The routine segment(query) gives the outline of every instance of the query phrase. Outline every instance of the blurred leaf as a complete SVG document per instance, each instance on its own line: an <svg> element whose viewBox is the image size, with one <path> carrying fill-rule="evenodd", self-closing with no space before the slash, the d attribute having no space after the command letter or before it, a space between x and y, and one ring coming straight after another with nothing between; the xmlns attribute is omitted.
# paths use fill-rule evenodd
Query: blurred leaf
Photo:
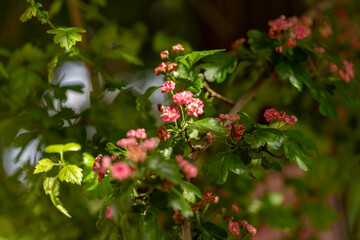
<svg viewBox="0 0 360 240"><path fill-rule="evenodd" d="M145 110L145 106L149 103L149 98L156 90L160 88L161 87L156 86L148 88L144 94L140 96L136 99L136 109L141 112Z"/></svg>
<svg viewBox="0 0 360 240"><path fill-rule="evenodd" d="M179 62L185 65L188 69L192 68L192 66L203 58L207 56L210 56L216 53L221 52L226 50L224 49L221 49L217 50L199 51L194 51L188 54L181 56L177 57L174 61Z"/></svg>
<svg viewBox="0 0 360 240"><path fill-rule="evenodd" d="M316 146L312 140L306 137L300 132L298 131L288 130L286 133L286 135L298 142L301 145L305 148L309 150L311 150L317 153L318 156L318 150Z"/></svg>
<svg viewBox="0 0 360 240"><path fill-rule="evenodd" d="M303 83L301 80L301 77L296 75L292 69L290 65L284 62L280 62L277 66L276 64L276 70L279 75L281 79L285 80L289 79L290 83L300 92L302 91Z"/></svg>
<svg viewBox="0 0 360 240"><path fill-rule="evenodd" d="M244 136L245 141L249 144L254 148L258 148L265 145L267 143L271 148L275 149L279 149L282 145L284 141L284 137L282 132L276 129L270 128L261 128L257 129L251 133L245 133Z"/></svg>
<svg viewBox="0 0 360 240"><path fill-rule="evenodd" d="M81 185L82 177L82 169L75 165L65 165L60 171L58 175L59 180L69 182L67 183L71 183Z"/></svg>
<svg viewBox="0 0 360 240"><path fill-rule="evenodd" d="M33 4L26 9L24 13L20 16L20 20L23 22L25 22L33 17L35 17L38 9L39 8L43 6L39 3L35 3L37 4Z"/></svg>
<svg viewBox="0 0 360 240"><path fill-rule="evenodd" d="M286 156L290 161L292 163L297 163L297 164L301 170L307 171L312 168L314 164L311 160L312 156L303 150L295 141L287 139L284 143L284 152Z"/></svg>
<svg viewBox="0 0 360 240"><path fill-rule="evenodd" d="M215 81L218 83L222 83L226 78L227 74L228 74L232 73L235 69L237 64L237 59L235 55L223 52L221 52L204 58L204 63L201 67L205 70L204 73L205 78L210 82L214 82Z"/></svg>
<svg viewBox="0 0 360 240"><path fill-rule="evenodd" d="M58 14L61 9L63 2L63 0L54 0L50 6L49 9L49 17L51 17L57 14Z"/></svg>
<svg viewBox="0 0 360 240"><path fill-rule="evenodd" d="M264 207L264 219L269 226L273 228L283 229L288 231L295 228L297 224L298 220L293 211L291 207L285 207L281 206L277 207L269 204L265 204Z"/></svg>
<svg viewBox="0 0 360 240"><path fill-rule="evenodd" d="M218 239L220 240L227 239L228 235L228 232L222 228L218 226L211 222L206 222L202 224L201 223L201 227L203 231L210 235L214 238L218 240Z"/></svg>
<svg viewBox="0 0 360 240"><path fill-rule="evenodd" d="M239 148L232 153L236 155L237 155L245 165L248 165L252 160L252 159L249 154L248 150L240 148Z"/></svg>
<svg viewBox="0 0 360 240"><path fill-rule="evenodd" d="M317 230L322 231L323 231L329 228L333 222L337 219L337 214L334 210L334 209L324 204L318 203L314 203L306 202L304 205L303 209L305 213L309 215L310 221L310 222Z"/></svg>
<svg viewBox="0 0 360 240"><path fill-rule="evenodd" d="M202 198L202 195L200 189L196 186L192 184L189 182L184 182L181 184L181 188L183 191L183 195L186 200L192 203L194 203L196 200L196 196L199 196L197 197Z"/></svg>
<svg viewBox="0 0 360 240"><path fill-rule="evenodd" d="M186 89L190 91L194 94L197 94L201 92L201 90L203 87L203 86L202 82L200 78L196 78L191 84L193 85L189 87Z"/></svg>
<svg viewBox="0 0 360 240"><path fill-rule="evenodd" d="M142 219L140 225L140 236L141 234L140 240L160 240L164 239L163 234L161 227L158 222L156 216L155 216L152 214L146 214Z"/></svg>
<svg viewBox="0 0 360 240"><path fill-rule="evenodd" d="M81 145L71 142L73 143L68 143L64 145L63 150L64 152L73 151L80 151L81 149Z"/></svg>
<svg viewBox="0 0 360 240"><path fill-rule="evenodd" d="M45 152L48 153L62 153L63 151L64 145L60 144L55 144L57 145L50 145L45 148Z"/></svg>
<svg viewBox="0 0 360 240"><path fill-rule="evenodd" d="M77 41L82 41L82 36L78 33L82 33L86 32L86 30L82 28L75 27L71 27L69 28L59 28L52 30L48 30L47 33L51 34L55 34L54 39L54 43L56 44L60 44L61 47L67 49L65 50L69 50L72 48L71 47L75 46Z"/></svg>
<svg viewBox="0 0 360 240"><path fill-rule="evenodd" d="M161 154L154 154L150 156L149 156L147 160L148 163L151 170L156 174L163 178L167 179L177 185L178 185L182 183L182 176L179 170L181 170L180 169L177 163L174 159L166 160L165 159Z"/></svg>
<svg viewBox="0 0 360 240"><path fill-rule="evenodd" d="M94 161L94 157L90 154L86 152L84 152L83 155L83 161L84 165L89 167L93 167Z"/></svg>
<svg viewBox="0 0 360 240"><path fill-rule="evenodd" d="M120 48L109 49L104 55L105 58L118 59L123 59L130 63L131 63L138 66L142 66L144 65L143 61L134 54L126 49L127 48L118 47Z"/></svg>
<svg viewBox="0 0 360 240"><path fill-rule="evenodd" d="M282 170L282 168L279 162L274 161L269 159L265 157L262 157L261 160L261 166L265 169L272 170L277 172L281 172Z"/></svg>
<svg viewBox="0 0 360 240"><path fill-rule="evenodd" d="M189 123L189 127L190 129L193 128L198 130L202 133L206 133L209 131L218 136L223 136L227 134L228 133L228 129L224 127L220 126L220 121L219 121L215 118L206 118L199 120L192 122L194 123Z"/></svg>
<svg viewBox="0 0 360 240"><path fill-rule="evenodd" d="M82 188L85 193L86 193L86 197L89 199L102 199L112 193L114 190L110 182L110 178L108 177L103 178L101 182L98 182L98 176L95 172L91 171L89 175L83 180L86 181Z"/></svg>
<svg viewBox="0 0 360 240"><path fill-rule="evenodd" d="M193 213L191 207L187 202L179 191L174 188L172 188L168 193L168 201L170 206L175 210L181 210L183 216L185 217L189 217L193 216Z"/></svg>
<svg viewBox="0 0 360 240"><path fill-rule="evenodd" d="M0 63L0 72L7 80L9 77L9 75L7 71L1 62Z"/></svg>
<svg viewBox="0 0 360 240"><path fill-rule="evenodd" d="M43 172L47 172L51 170L54 165L57 165L50 160L51 159L46 158L41 160L40 160L37 165L36 164L35 171L32 173L35 174Z"/></svg>
<svg viewBox="0 0 360 240"><path fill-rule="evenodd" d="M250 45L251 50L255 53L258 53L262 51L273 47L275 40L270 38L266 33L261 32L257 30L250 30L247 32L248 38L249 36L248 42Z"/></svg>
<svg viewBox="0 0 360 240"><path fill-rule="evenodd" d="M210 161L205 164L202 169L204 173L209 180L212 184L224 184L226 181L228 176L228 172L229 170L235 173L236 174L243 174L246 172L246 168L244 164L238 156L231 153L220 152L210 159Z"/></svg>
<svg viewBox="0 0 360 240"><path fill-rule="evenodd" d="M58 196L60 195L59 188L60 184L57 178L58 177L48 177L44 180L43 185L43 187L46 194L49 195L52 202L56 208L66 216L70 218L71 218L71 216L68 212L63 206L62 202L59 200Z"/></svg>

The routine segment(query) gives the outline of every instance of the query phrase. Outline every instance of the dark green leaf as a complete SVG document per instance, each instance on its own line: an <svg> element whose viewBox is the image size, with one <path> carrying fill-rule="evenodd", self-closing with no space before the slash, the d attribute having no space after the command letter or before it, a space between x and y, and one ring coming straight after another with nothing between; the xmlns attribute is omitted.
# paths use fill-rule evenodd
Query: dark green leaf
<svg viewBox="0 0 360 240"><path fill-rule="evenodd" d="M147 159L147 161L151 170L156 174L163 178L167 179L177 185L181 184L182 182L182 176L179 170L181 170L180 169L177 162L173 159L166 160L161 154L154 154Z"/></svg>
<svg viewBox="0 0 360 240"><path fill-rule="evenodd" d="M304 136L301 132L297 131L291 131L291 130L286 132L286 135L298 142L301 145L308 150L310 150L315 151L318 155L318 151L316 146L312 141L312 140Z"/></svg>
<svg viewBox="0 0 360 240"><path fill-rule="evenodd" d="M228 74L232 73L235 69L237 64L237 57L232 54L221 52L204 58L204 63L201 67L205 70L204 73L205 78L210 82L214 82L215 80L218 84L219 83L223 82L226 78L227 74Z"/></svg>
<svg viewBox="0 0 360 240"><path fill-rule="evenodd" d="M262 157L261 160L261 166L265 169L272 170L277 172L281 172L282 170L280 163L266 158L267 157Z"/></svg>
<svg viewBox="0 0 360 240"><path fill-rule="evenodd" d="M82 177L82 169L75 165L65 165L60 171L58 175L59 180L69 182L67 183L71 183L81 185Z"/></svg>
<svg viewBox="0 0 360 240"><path fill-rule="evenodd" d="M181 56L177 57L175 60L181 63L182 63L189 69L196 63L203 58L207 56L209 56L219 52L225 51L225 49L220 49L218 50L199 51L194 51L188 54Z"/></svg>
<svg viewBox="0 0 360 240"><path fill-rule="evenodd" d="M289 79L290 83L300 92L301 92L303 87L303 83L301 80L301 76L296 75L293 71L290 65L284 62L280 62L277 66L276 64L276 70L280 77L280 78L284 80Z"/></svg>
<svg viewBox="0 0 360 240"><path fill-rule="evenodd" d="M42 172L46 172L50 171L55 164L56 163L53 163L50 159L46 158L41 160L40 160L36 166L35 169L34 174L40 173Z"/></svg>
<svg viewBox="0 0 360 240"><path fill-rule="evenodd" d="M51 34L55 34L54 39L54 43L59 44L61 47L67 49L65 50L69 50L72 48L71 47L75 46L77 41L82 41L82 36L78 33L82 33L86 32L85 29L76 27L71 27L69 28L59 28L52 30L48 30L47 33Z"/></svg>
<svg viewBox="0 0 360 240"><path fill-rule="evenodd" d="M256 30L250 30L247 32L248 38L249 36L248 42L250 45L251 50L255 53L258 53L264 50L272 48L275 40L270 38L267 34Z"/></svg>
<svg viewBox="0 0 360 240"><path fill-rule="evenodd" d="M140 235L141 235L140 239L143 240L160 240L164 239L161 227L158 222L156 216L155 216L152 214L148 214L144 216L140 224Z"/></svg>
<svg viewBox="0 0 360 240"><path fill-rule="evenodd" d="M307 171L312 168L314 163L311 160L312 156L303 150L295 141L288 139L284 142L284 152L287 157L290 161L292 163L297 163L297 164L301 170Z"/></svg>
<svg viewBox="0 0 360 240"><path fill-rule="evenodd" d="M7 80L9 77L9 75L7 71L1 62L0 63L0 72Z"/></svg>
<svg viewBox="0 0 360 240"><path fill-rule="evenodd" d="M218 226L211 222L206 222L201 225L202 230L209 234L213 237L217 239L227 239L228 235L228 232L222 228Z"/></svg>
<svg viewBox="0 0 360 240"><path fill-rule="evenodd" d="M269 226L273 228L283 229L288 231L295 228L297 224L298 221L291 207L282 207L273 206L267 203L264 207L264 219Z"/></svg>
<svg viewBox="0 0 360 240"><path fill-rule="evenodd" d="M145 107L149 102L149 98L156 90L160 88L160 87L155 86L153 87L148 88L144 94L140 96L136 99L136 107L137 111L141 111L139 112L145 111L146 108Z"/></svg>
<svg viewBox="0 0 360 240"><path fill-rule="evenodd" d="M252 160L252 159L249 154L248 150L240 148L238 149L232 153L236 155L237 155L245 165L248 165Z"/></svg>
<svg viewBox="0 0 360 240"><path fill-rule="evenodd" d="M210 131L214 134L219 136L223 136L227 134L228 133L228 129L224 127L220 126L220 121L219 121L215 118L204 118L206 119L202 119L189 124L189 127L192 128L199 130L201 133L205 133L209 131Z"/></svg>
<svg viewBox="0 0 360 240"><path fill-rule="evenodd" d="M123 150L113 144L114 143L108 142L106 145L105 150L112 154L119 154L126 155L126 151Z"/></svg>
<svg viewBox="0 0 360 240"><path fill-rule="evenodd" d="M105 53L104 57L114 59L123 59L130 63L134 64L135 65L142 66L144 65L143 61L134 54L125 48L115 48L109 50Z"/></svg>
<svg viewBox="0 0 360 240"><path fill-rule="evenodd" d="M245 141L249 144L254 148L258 148L265 145L266 142L271 148L275 149L279 149L282 145L284 141L284 137L282 132L276 129L270 128L260 128L250 133L245 133L244 136Z"/></svg>

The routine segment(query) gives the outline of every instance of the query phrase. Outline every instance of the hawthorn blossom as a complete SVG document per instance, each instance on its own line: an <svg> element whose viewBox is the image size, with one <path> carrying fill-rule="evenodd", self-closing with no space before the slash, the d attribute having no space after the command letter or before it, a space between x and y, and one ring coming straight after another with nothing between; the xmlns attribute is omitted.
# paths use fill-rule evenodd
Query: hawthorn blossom
<svg viewBox="0 0 360 240"><path fill-rule="evenodd" d="M127 151L126 157L132 161L137 163L141 163L144 162L147 156L147 152L144 150L142 146L138 145L139 146L132 146L128 148L128 153Z"/></svg>
<svg viewBox="0 0 360 240"><path fill-rule="evenodd" d="M177 70L178 69L178 65L176 63L168 62L166 64L166 73L170 73Z"/></svg>
<svg viewBox="0 0 360 240"><path fill-rule="evenodd" d="M128 131L126 135L127 138L135 138L136 136L136 130L132 129L128 130Z"/></svg>
<svg viewBox="0 0 360 240"><path fill-rule="evenodd" d="M196 166L195 165L191 163L187 163L182 169L182 170L185 174L187 178L196 178L198 174L198 170Z"/></svg>
<svg viewBox="0 0 360 240"><path fill-rule="evenodd" d="M256 227L255 229L252 225L248 224L247 224L245 228L248 232L254 236L255 236L257 232Z"/></svg>
<svg viewBox="0 0 360 240"><path fill-rule="evenodd" d="M291 116L285 116L282 121L287 125L294 125L295 121L296 123L298 119L293 115Z"/></svg>
<svg viewBox="0 0 360 240"><path fill-rule="evenodd" d="M117 142L117 146L121 148L128 148L128 147L137 145L138 143L135 137L134 139L133 137L131 138L125 138L121 139Z"/></svg>
<svg viewBox="0 0 360 240"><path fill-rule="evenodd" d="M275 51L279 53L282 53L283 51L283 47L281 46L277 46L276 48L275 46Z"/></svg>
<svg viewBox="0 0 360 240"><path fill-rule="evenodd" d="M120 180L124 180L132 176L133 175L133 171L132 169L127 163L123 162L118 162L114 164L113 163L113 167L111 171L111 175L112 175L114 179Z"/></svg>
<svg viewBox="0 0 360 240"><path fill-rule="evenodd" d="M206 192L202 194L202 200L206 202L208 205L211 202L215 203L216 201L216 197L217 197L214 193L210 191L206 191Z"/></svg>
<svg viewBox="0 0 360 240"><path fill-rule="evenodd" d="M239 209L238 205L234 202L231 204L231 211L236 212L234 213L238 213Z"/></svg>
<svg viewBox="0 0 360 240"><path fill-rule="evenodd" d="M152 137L150 138L145 140L141 143L141 147L144 149L148 150L152 150L156 148L158 146L159 142L159 141L158 137Z"/></svg>
<svg viewBox="0 0 360 240"><path fill-rule="evenodd" d="M239 120L240 120L240 116L236 115L237 116L230 116L229 119L230 121L235 122Z"/></svg>
<svg viewBox="0 0 360 240"><path fill-rule="evenodd" d="M239 224L236 222L231 222L231 220L228 224L227 228L230 233L234 236L240 236L240 231Z"/></svg>
<svg viewBox="0 0 360 240"><path fill-rule="evenodd" d="M291 48L295 48L297 44L297 43L295 39L290 37L291 38L287 38L286 41L286 47Z"/></svg>
<svg viewBox="0 0 360 240"><path fill-rule="evenodd" d="M343 63L346 73L351 77L349 78L354 78L354 76L353 63L352 63L348 61L344 60Z"/></svg>
<svg viewBox="0 0 360 240"><path fill-rule="evenodd" d="M212 143L214 142L214 134L213 133L209 131L208 133L207 131L206 137L209 142Z"/></svg>
<svg viewBox="0 0 360 240"><path fill-rule="evenodd" d="M154 72L157 77L158 76L161 74L165 74L164 75L166 74L166 67L167 67L166 63L162 62L154 69Z"/></svg>
<svg viewBox="0 0 360 240"><path fill-rule="evenodd" d="M269 121L277 118L279 114L274 108L270 108L272 109L266 109L264 113L264 117L265 117L267 122L269 122Z"/></svg>
<svg viewBox="0 0 360 240"><path fill-rule="evenodd" d="M110 206L107 206L105 214L105 217L111 220L113 219L114 213L114 209L113 205L108 205Z"/></svg>
<svg viewBox="0 0 360 240"><path fill-rule="evenodd" d="M240 140L242 137L245 131L245 128L243 124L239 125L235 125L235 129L236 130L232 131L232 136L234 140Z"/></svg>
<svg viewBox="0 0 360 240"><path fill-rule="evenodd" d="M185 109L187 111L187 115L190 116L198 117L200 115L204 113L203 108L204 105L202 101L198 98L192 98L190 103L189 103Z"/></svg>
<svg viewBox="0 0 360 240"><path fill-rule="evenodd" d="M336 73L338 70L337 64L336 66L334 63L329 63L328 67L329 69L332 73Z"/></svg>
<svg viewBox="0 0 360 240"><path fill-rule="evenodd" d="M144 128L140 128L136 130L136 138L141 139L146 139L147 137L147 136L146 132Z"/></svg>
<svg viewBox="0 0 360 240"><path fill-rule="evenodd" d="M171 123L172 122L176 121L181 115L180 110L179 108L172 105L173 106L164 107L163 110L162 115L160 115L163 121Z"/></svg>
<svg viewBox="0 0 360 240"><path fill-rule="evenodd" d="M166 127L163 126L157 129L157 135L160 140L161 141L165 141L169 139L170 139L170 133L167 131Z"/></svg>
<svg viewBox="0 0 360 240"><path fill-rule="evenodd" d="M160 55L161 60L162 60L166 59L169 55L169 52L166 50L165 50L161 52Z"/></svg>
<svg viewBox="0 0 360 240"><path fill-rule="evenodd" d="M295 36L296 39L300 40L304 38L308 37L306 28L304 26L300 25L295 25L293 28L293 32Z"/></svg>
<svg viewBox="0 0 360 240"><path fill-rule="evenodd" d="M325 49L321 47L318 46L314 48L315 51L319 53L325 53Z"/></svg>
<svg viewBox="0 0 360 240"><path fill-rule="evenodd" d="M174 90L175 88L175 82L171 81L166 81L165 83L161 85L161 92L164 93L170 92Z"/></svg>
<svg viewBox="0 0 360 240"><path fill-rule="evenodd" d="M285 16L283 15L280 16L280 17L274 20L270 20L268 23L268 24L270 27L270 31L279 32L287 29L292 26L292 22L291 21L287 21Z"/></svg>
<svg viewBox="0 0 360 240"><path fill-rule="evenodd" d="M177 52L185 50L184 49L184 48L181 44L177 44L177 45L172 46L172 52Z"/></svg>
<svg viewBox="0 0 360 240"><path fill-rule="evenodd" d="M176 93L173 97L173 102L178 105L189 104L192 102L193 93L189 91L184 91Z"/></svg>
<svg viewBox="0 0 360 240"><path fill-rule="evenodd" d="M280 112L279 113L277 117L277 121L284 121L282 120L286 117L286 113L282 111Z"/></svg>
<svg viewBox="0 0 360 240"><path fill-rule="evenodd" d="M218 118L216 119L220 121L229 119L230 115L229 117L229 114L220 114Z"/></svg>

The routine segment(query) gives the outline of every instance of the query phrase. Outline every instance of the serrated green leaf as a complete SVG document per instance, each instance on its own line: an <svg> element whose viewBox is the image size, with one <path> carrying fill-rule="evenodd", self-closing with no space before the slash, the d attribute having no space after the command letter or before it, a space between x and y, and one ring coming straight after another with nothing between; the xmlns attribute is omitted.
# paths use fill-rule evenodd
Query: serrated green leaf
<svg viewBox="0 0 360 240"><path fill-rule="evenodd" d="M168 202L171 207L175 210L181 210L183 216L185 217L189 217L193 216L193 213L191 207L187 202L179 191L174 188L172 188L168 193Z"/></svg>
<svg viewBox="0 0 360 240"><path fill-rule="evenodd" d="M181 170L180 169L176 161L173 159L166 160L161 154L154 154L150 156L149 156L147 160L148 165L149 163L149 168L156 174L163 178L167 179L177 185L181 184L182 182L182 176L179 170Z"/></svg>
<svg viewBox="0 0 360 240"><path fill-rule="evenodd" d="M75 46L77 41L82 41L82 37L80 33L86 32L86 30L82 28L75 27L71 27L69 28L59 28L52 30L48 30L47 33L51 34L55 34L54 39L54 43L59 44L61 47L67 49L65 50L69 50L72 48L71 47Z"/></svg>
<svg viewBox="0 0 360 240"><path fill-rule="evenodd" d="M307 171L312 168L314 163L311 160L312 156L308 153L303 150L295 141L288 139L284 142L284 152L286 156L290 161L292 163L297 163L297 164L301 170Z"/></svg>
<svg viewBox="0 0 360 240"><path fill-rule="evenodd" d="M35 3L37 4L34 4L28 7L25 11L20 17L20 20L23 22L25 22L33 17L35 17L37 13L38 8L42 7L43 6L39 3Z"/></svg>
<svg viewBox="0 0 360 240"><path fill-rule="evenodd" d="M82 169L75 165L65 165L60 171L58 175L59 180L69 182L67 183L71 183L81 185L82 178L83 174L82 173Z"/></svg>
<svg viewBox="0 0 360 240"><path fill-rule="evenodd" d="M63 150L64 152L73 151L77 151L81 150L81 145L80 145L76 143L68 143L64 145Z"/></svg>
<svg viewBox="0 0 360 240"><path fill-rule="evenodd" d="M199 196L197 197L202 198L202 195L200 189L196 186L192 184L189 182L184 182L181 184L181 188L183 191L183 195L186 200L193 203L196 201L196 196Z"/></svg>
<svg viewBox="0 0 360 240"><path fill-rule="evenodd" d="M279 149L282 145L284 141L284 137L282 132L276 129L270 128L261 128L257 129L251 133L245 133L244 136L245 141L249 144L254 148L258 148L265 145L267 143L271 148L275 149Z"/></svg>
<svg viewBox="0 0 360 240"><path fill-rule="evenodd" d="M201 225L202 230L211 235L213 238L210 239L216 238L214 239L227 239L228 235L228 232L222 228L218 226L211 222L206 222L202 224Z"/></svg>
<svg viewBox="0 0 360 240"><path fill-rule="evenodd" d="M210 82L214 82L215 80L218 84L219 83L223 82L226 78L226 76L234 71L236 67L237 63L237 57L232 54L221 52L204 58L204 64L202 64L202 68L205 70L204 73L205 78Z"/></svg>
<svg viewBox="0 0 360 240"><path fill-rule="evenodd" d="M201 133L205 133L209 131L218 136L223 136L227 134L228 133L228 129L220 125L220 121L219 121L215 118L207 118L192 122L194 123L189 123L189 127L195 129L199 130Z"/></svg>
<svg viewBox="0 0 360 240"><path fill-rule="evenodd" d="M219 52L225 51L225 49L217 49L219 50L214 50L198 51L194 51L188 54L181 56L178 57L174 60L181 63L189 69L193 67L192 66L203 58L207 56L209 56Z"/></svg>
<svg viewBox="0 0 360 240"><path fill-rule="evenodd" d="M61 144L58 144L54 145L50 145L45 148L45 152L48 153L62 153L63 151L63 147L65 146Z"/></svg>
<svg viewBox="0 0 360 240"><path fill-rule="evenodd" d="M303 86L303 82L301 81L302 77L299 75L295 74L290 64L288 64L284 62L280 62L275 68L281 79L286 80L288 79L293 86L300 92L302 91Z"/></svg>
<svg viewBox="0 0 360 240"><path fill-rule="evenodd" d="M34 174L37 174L43 172L47 172L51 170L54 165L57 165L50 160L51 159L46 158L41 160L40 160L36 166L35 169Z"/></svg>
<svg viewBox="0 0 360 240"><path fill-rule="evenodd" d="M251 50L255 53L260 53L261 51L269 49L273 47L275 40L270 38L270 37L266 34L257 30L250 30L247 32L248 38L249 36L248 42L250 45Z"/></svg>
<svg viewBox="0 0 360 240"><path fill-rule="evenodd" d="M59 199L58 197L60 194L59 190L60 188L60 183L57 178L58 177L48 177L44 180L43 185L43 187L46 194L49 195L52 202L56 208L66 216L70 218L72 217L64 207L62 203Z"/></svg>

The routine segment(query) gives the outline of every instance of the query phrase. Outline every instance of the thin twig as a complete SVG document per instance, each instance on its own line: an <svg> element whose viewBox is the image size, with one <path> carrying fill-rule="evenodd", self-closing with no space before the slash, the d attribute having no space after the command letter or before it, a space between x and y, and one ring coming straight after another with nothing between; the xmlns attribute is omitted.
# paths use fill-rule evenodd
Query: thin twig
<svg viewBox="0 0 360 240"><path fill-rule="evenodd" d="M225 97L211 89L206 81L204 81L203 84L204 87L211 95L212 96L217 98L232 106L236 103L235 102Z"/></svg>

